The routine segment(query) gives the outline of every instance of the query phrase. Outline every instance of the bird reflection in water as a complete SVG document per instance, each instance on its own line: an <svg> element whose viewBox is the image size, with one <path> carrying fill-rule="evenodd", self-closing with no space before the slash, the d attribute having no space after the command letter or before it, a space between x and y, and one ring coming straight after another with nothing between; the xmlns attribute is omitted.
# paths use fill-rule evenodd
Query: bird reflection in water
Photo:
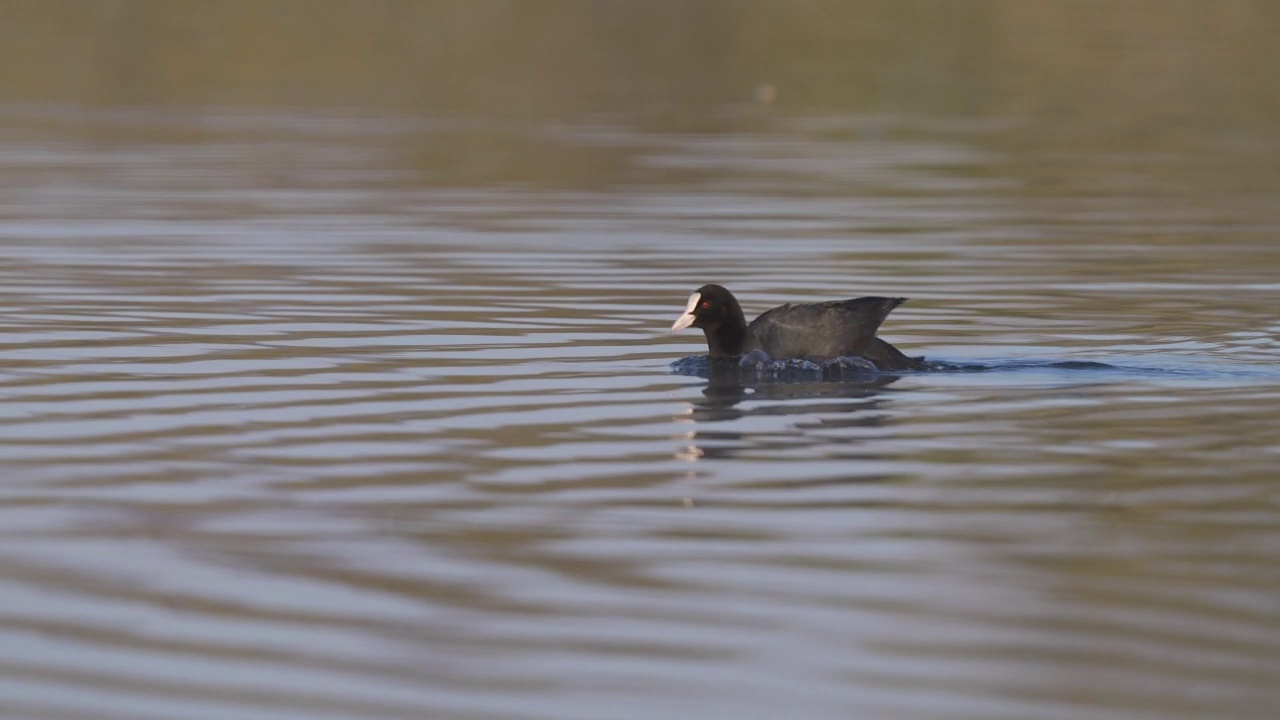
<svg viewBox="0 0 1280 720"><path fill-rule="evenodd" d="M758 368L745 367L737 362L711 360L703 356L682 359L673 364L673 373L707 378L702 399L695 401L676 419L694 423L696 427L685 436L689 443L676 454L679 458L692 461L709 458L736 457L770 442L770 438L757 434L717 429L716 425L755 416L796 416L805 418L784 441L788 445L830 443L830 438L808 437L806 431L813 428L882 428L886 416L883 389L899 380L900 374L875 372L864 367L797 365L778 371L761 372Z"/></svg>

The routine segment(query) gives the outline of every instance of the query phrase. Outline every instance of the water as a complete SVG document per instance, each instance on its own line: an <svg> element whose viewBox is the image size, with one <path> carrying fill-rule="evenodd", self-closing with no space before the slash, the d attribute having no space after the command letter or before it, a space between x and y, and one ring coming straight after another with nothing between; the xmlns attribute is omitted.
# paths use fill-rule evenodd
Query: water
<svg viewBox="0 0 1280 720"><path fill-rule="evenodd" d="M993 145L1005 129L875 118L884 133L829 135L834 118L779 121L760 131L700 136L643 132L608 123L506 129L573 159L617 152L631 171L600 187L544 175L513 183L443 183L399 152L413 138L431 148L438 122L326 116L40 111L10 114L0 129L0 708L11 718L1043 718L1270 718L1280 700L1279 334L1275 196L1222 185L1222 155L1015 157ZM664 335L692 289L713 280L734 289L751 315L781 302L888 293L912 298L886 321L883 336L945 368L832 383L813 378L743 382L674 371L704 348L697 334Z"/></svg>

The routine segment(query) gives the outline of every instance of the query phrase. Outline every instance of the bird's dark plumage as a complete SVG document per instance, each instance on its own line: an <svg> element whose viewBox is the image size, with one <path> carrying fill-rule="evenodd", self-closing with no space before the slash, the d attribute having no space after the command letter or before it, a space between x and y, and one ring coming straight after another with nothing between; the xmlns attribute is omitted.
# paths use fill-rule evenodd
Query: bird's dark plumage
<svg viewBox="0 0 1280 720"><path fill-rule="evenodd" d="M868 297L808 304L787 304L767 311L748 324L736 298L722 286L710 284L700 288L692 295L684 313L672 326L672 332L691 326L704 330L711 357L734 357L759 349L775 359L830 359L843 356L859 356L867 358L883 371L917 368L923 364L923 358L910 358L876 335L877 330L892 310L904 302L905 298Z"/></svg>

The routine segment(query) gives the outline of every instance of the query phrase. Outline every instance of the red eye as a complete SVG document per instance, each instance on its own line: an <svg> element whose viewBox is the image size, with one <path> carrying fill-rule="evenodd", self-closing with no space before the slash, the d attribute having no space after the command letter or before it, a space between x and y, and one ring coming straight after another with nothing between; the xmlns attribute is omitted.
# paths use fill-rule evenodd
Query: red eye
<svg viewBox="0 0 1280 720"><path fill-rule="evenodd" d="M703 301L700 305L701 310L702 309L706 309L710 307L711 305L710 301Z"/></svg>

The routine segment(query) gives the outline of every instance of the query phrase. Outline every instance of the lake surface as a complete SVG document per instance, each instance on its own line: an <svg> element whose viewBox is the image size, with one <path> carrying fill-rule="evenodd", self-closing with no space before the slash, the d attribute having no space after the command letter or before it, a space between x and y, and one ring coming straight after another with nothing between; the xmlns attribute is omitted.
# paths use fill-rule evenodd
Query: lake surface
<svg viewBox="0 0 1280 720"><path fill-rule="evenodd" d="M13 719L640 718L1271 718L1280 702L1280 210L1275 143L1229 143L1108 152L1012 152L999 142L1017 123L844 116L757 120L750 131L705 134L641 132L622 123L502 125L478 134L438 120L307 115L12 109L0 122L0 715ZM883 294L910 296L881 330L898 347L956 367L853 383L731 383L673 372L672 362L706 351L698 334L664 335L692 290L711 280L731 287L752 315L782 302ZM599 167L620 168L599 185L586 181Z"/></svg>

